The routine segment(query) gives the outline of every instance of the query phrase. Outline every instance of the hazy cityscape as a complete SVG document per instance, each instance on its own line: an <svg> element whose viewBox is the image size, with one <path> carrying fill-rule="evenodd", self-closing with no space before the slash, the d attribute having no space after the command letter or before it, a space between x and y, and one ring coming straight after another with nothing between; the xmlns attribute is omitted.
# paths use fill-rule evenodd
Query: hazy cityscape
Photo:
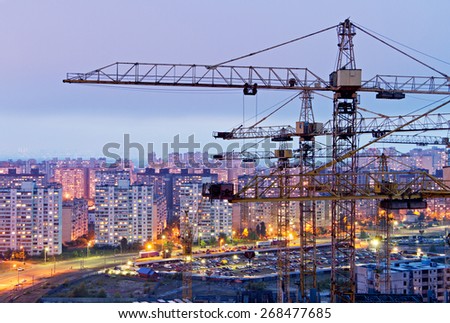
<svg viewBox="0 0 450 323"><path fill-rule="evenodd" d="M94 265L86 264L90 257L101 261L96 265L105 272L107 255L112 255L115 263L120 264L114 253L127 254L122 262L132 261L130 268L137 268L149 264L162 275L166 272L183 271L183 265L176 265L183 253L180 233L186 220L193 225L192 238L194 256L210 256L216 254L216 258L205 258L208 262L217 261L223 265L213 271L198 260L195 266L199 276L217 275L228 281L230 276L235 280L253 277L257 282L267 275L267 293L262 296L257 293L245 297L266 297L259 300L276 300L276 291L271 292L271 279L276 273L276 251L273 243L278 239L276 216L278 203L260 202L231 204L226 200L212 200L202 195L203 183L234 183L236 192L257 174L267 172L267 167L256 167L256 162L243 162L239 159L223 161L218 167L180 168L180 164L189 166L189 161L207 158L200 153L170 153L162 168L138 168L129 160L112 163L105 158L32 160L10 160L0 162L0 256L4 261L1 268L18 270L17 281L2 279L2 297L10 295L11 288L17 292L48 275L52 277L56 259L61 262L57 267L64 266L62 273L95 269ZM403 278L395 282L395 294L420 294L427 302L433 290L436 301L444 301L443 263L438 264L444 241L439 230L450 223L450 211L445 199L435 199L426 209L415 212L401 210L393 212L393 236L397 235L391 248L391 258L400 264L394 269L402 274L418 269L410 266L422 266L420 270L431 268L435 257L438 261L434 285L427 288L422 284L402 285ZM369 283L376 269L377 250L371 241L379 234L376 227L378 206L374 201L362 201L357 204L357 227L358 255L358 291L364 293L375 292L386 294L382 281ZM403 154L394 148L372 149L373 156L379 156L381 151L403 161L394 171L404 171L404 176L408 176L407 168L419 169L445 181L450 180L450 168L446 166L448 157L445 147L414 148ZM331 229L331 202L317 201L316 210L317 232L321 245L318 260L321 279L326 282L330 263L329 245ZM291 201L289 205L289 245L294 249L290 265L293 273L298 272L296 249L299 243L299 202ZM240 285L226 288L235 291L218 298L209 297L200 289L199 299L214 301L237 301L243 295ZM19 273L24 277L32 277L28 272L34 262L55 262L42 273L43 277L19 280ZM359 156L360 173L373 171L374 164L367 161L375 157ZM245 250L255 250L260 253L253 261L254 267L247 267L243 254ZM170 258L168 265L146 258L145 252L156 259ZM326 301L328 286L322 282L321 295ZM74 261L71 266L62 265L70 259ZM175 298L182 298L175 291L171 296ZM295 296L295 284L291 288ZM155 155L155 161L162 162ZM159 297L148 295L151 299Z"/></svg>

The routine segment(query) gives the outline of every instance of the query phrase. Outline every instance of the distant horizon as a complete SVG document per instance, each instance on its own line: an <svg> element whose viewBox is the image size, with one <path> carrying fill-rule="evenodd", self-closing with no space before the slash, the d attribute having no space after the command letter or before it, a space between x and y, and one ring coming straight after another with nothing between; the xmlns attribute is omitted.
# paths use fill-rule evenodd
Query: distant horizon
<svg viewBox="0 0 450 323"><path fill-rule="evenodd" d="M52 156L42 156L38 157L32 156L8 156L0 155L0 163L12 162L12 163L21 161L25 162L33 160L38 163L54 160L60 161L71 160L88 160L92 159L97 160L104 160L109 163L112 163L116 160L104 155L100 155L96 156L90 155ZM448 148L436 146L437 145L422 146L404 145L401 147L408 146L413 146L412 149L400 151L397 146L379 147L368 148L371 149L394 149L402 153L406 154L410 153L414 150L424 151L429 150L435 150L446 151ZM121 161L130 160L135 168L142 169L153 166L148 162L147 155L145 158L144 165L139 165L139 156L133 156L132 158L126 159L121 156ZM185 168L215 168L213 167L205 167L209 165L202 164L195 167L189 165ZM184 158L189 152L182 151L178 153ZM163 157L155 153L156 160L160 161ZM193 151L195 155L202 154L202 150ZM169 156L173 156L177 153L169 152ZM257 164L258 168L262 166L269 166L265 165ZM214 154L213 153L208 155L210 156ZM174 165L170 165L171 168Z"/></svg>

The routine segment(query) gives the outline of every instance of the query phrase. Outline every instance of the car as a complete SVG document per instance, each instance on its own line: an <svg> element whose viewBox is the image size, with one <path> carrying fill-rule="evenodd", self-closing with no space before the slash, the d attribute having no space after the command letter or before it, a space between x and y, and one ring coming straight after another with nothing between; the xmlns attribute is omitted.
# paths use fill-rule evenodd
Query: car
<svg viewBox="0 0 450 323"><path fill-rule="evenodd" d="M24 268L20 267L16 269L19 271L24 271Z"/></svg>

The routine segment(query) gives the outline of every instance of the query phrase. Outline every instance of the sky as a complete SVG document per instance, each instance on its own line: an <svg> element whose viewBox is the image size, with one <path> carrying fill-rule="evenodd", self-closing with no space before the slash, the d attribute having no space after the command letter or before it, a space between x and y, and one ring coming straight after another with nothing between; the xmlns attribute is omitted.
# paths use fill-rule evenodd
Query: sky
<svg viewBox="0 0 450 323"><path fill-rule="evenodd" d="M245 1L237 0L217 1L85 0L72 1L58 0L0 0L0 64L2 74L0 78L0 159L70 157L102 157L104 145L111 142L123 145L124 134L129 134L131 141L146 146L151 142L158 153L163 143L171 143L176 135L186 141L191 134L203 146L210 141L228 145L211 137L213 131L230 129L244 122L246 126L264 116L262 112L293 95L292 91L259 91L257 97L244 97L241 90L218 90L145 87L135 88L111 87L61 83L68 72L87 72L117 61L128 62L214 64L320 30L337 24L348 18L362 26L443 61L438 61L415 52L411 53L441 71L450 73L450 48L448 41L450 2L445 0L423 1L304 1ZM335 67L337 51L337 37L334 29L316 37L232 63L236 65L306 67L325 79ZM436 73L395 52L360 32L354 38L357 67L363 69L363 79L379 74L432 76ZM408 113L440 98L412 95L400 102L386 101L378 102L371 93L362 97L361 106L380 113L399 115ZM267 121L265 125L294 124L298 117L300 102L295 101ZM331 120L332 101L317 94L313 101L316 121ZM441 111L450 112L450 107Z"/></svg>

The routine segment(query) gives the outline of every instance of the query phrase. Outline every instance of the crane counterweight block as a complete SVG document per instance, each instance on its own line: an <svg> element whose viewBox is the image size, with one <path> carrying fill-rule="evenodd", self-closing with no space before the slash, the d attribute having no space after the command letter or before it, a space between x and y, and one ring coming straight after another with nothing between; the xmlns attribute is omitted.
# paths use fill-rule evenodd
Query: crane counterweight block
<svg viewBox="0 0 450 323"><path fill-rule="evenodd" d="M234 191L232 183L204 183L202 189L202 196L211 198L212 199L227 200L231 200L233 197L233 191Z"/></svg>
<svg viewBox="0 0 450 323"><path fill-rule="evenodd" d="M427 207L427 203L425 200L421 199L407 199L395 200L388 199L384 200L380 200L380 207L384 209L394 210L407 209L426 209Z"/></svg>
<svg viewBox="0 0 450 323"><path fill-rule="evenodd" d="M397 91L381 91L376 94L376 98L379 99L391 99L396 100L403 99L405 98L405 94L403 92Z"/></svg>

